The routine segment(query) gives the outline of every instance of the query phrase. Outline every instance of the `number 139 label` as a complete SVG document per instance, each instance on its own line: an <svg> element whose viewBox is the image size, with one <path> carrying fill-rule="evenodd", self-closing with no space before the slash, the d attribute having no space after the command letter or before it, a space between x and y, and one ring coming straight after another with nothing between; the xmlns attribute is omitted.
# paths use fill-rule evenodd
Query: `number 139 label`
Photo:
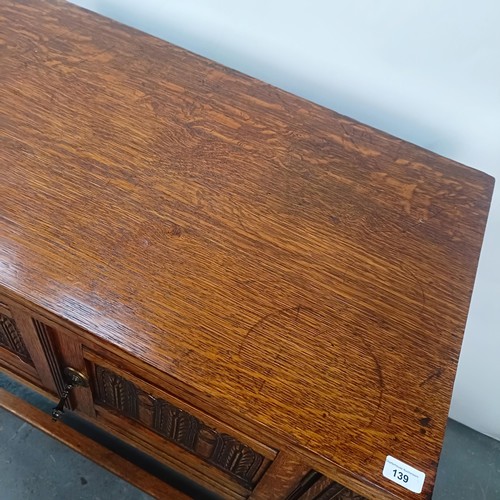
<svg viewBox="0 0 500 500"><path fill-rule="evenodd" d="M397 459L391 456L387 456L383 471L383 476L411 491L415 493L421 493L425 479L425 474Z"/></svg>

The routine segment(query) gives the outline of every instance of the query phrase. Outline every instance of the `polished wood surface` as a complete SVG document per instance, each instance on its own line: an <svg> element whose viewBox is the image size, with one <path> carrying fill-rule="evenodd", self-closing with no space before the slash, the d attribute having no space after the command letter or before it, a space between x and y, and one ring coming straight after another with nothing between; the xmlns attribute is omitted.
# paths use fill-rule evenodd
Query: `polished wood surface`
<svg viewBox="0 0 500 500"><path fill-rule="evenodd" d="M0 152L0 285L5 295L66 320L151 366L174 377L223 408L280 436L328 468L329 464L403 497L409 493L381 476L385 458L389 454L426 473L424 495L432 490L493 182L489 176L436 155L149 36L61 1L1 2L0 92L2 144Z"/></svg>
<svg viewBox="0 0 500 500"><path fill-rule="evenodd" d="M19 417L51 437L59 441L111 472L128 481L132 482L141 489L153 497L161 500L168 499L188 500L190 497L175 489L164 482L128 461L118 456L106 448L87 437L60 422L55 426L51 416L5 390L0 388L0 407Z"/></svg>

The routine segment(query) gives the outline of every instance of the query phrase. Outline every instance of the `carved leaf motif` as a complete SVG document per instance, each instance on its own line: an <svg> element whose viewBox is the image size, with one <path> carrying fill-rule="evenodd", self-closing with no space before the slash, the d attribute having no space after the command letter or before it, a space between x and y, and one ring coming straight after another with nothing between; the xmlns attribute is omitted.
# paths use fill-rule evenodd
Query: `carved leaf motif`
<svg viewBox="0 0 500 500"><path fill-rule="evenodd" d="M158 399L139 389L132 383L111 371L95 365L97 398L101 402L140 422L163 436L211 463L215 466L229 473L247 486L251 486L252 481L263 463L264 457L229 435L220 433L216 430L209 427L192 415L162 399Z"/></svg>
<svg viewBox="0 0 500 500"><path fill-rule="evenodd" d="M226 434L220 434L214 453L210 460L214 464L230 472L234 475L246 481L250 481L257 472L263 461L263 457L247 446L237 440Z"/></svg>
<svg viewBox="0 0 500 500"><path fill-rule="evenodd" d="M201 425L200 421L186 412L177 408L163 400L158 400L155 409L155 429L161 434L173 441L191 450L194 450L194 444Z"/></svg>
<svg viewBox="0 0 500 500"><path fill-rule="evenodd" d="M33 362L14 321L6 315L0 314L0 345L3 347L19 356L23 361L33 366Z"/></svg>
<svg viewBox="0 0 500 500"><path fill-rule="evenodd" d="M96 365L96 372L98 396L100 401L118 410L127 416L131 418L137 419L138 415L138 401L136 388L133 384L110 371Z"/></svg>

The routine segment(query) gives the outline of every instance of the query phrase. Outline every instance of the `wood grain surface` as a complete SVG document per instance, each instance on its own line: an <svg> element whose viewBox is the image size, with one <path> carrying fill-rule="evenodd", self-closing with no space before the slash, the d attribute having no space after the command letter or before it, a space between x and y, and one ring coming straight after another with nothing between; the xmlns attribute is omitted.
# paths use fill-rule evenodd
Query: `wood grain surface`
<svg viewBox="0 0 500 500"><path fill-rule="evenodd" d="M494 179L154 38L58 0L1 1L0 285L6 295L23 299L77 325L198 390L239 415L268 428L324 460L403 497L413 495L381 476L385 458L389 454L426 473L424 496L432 489Z"/></svg>

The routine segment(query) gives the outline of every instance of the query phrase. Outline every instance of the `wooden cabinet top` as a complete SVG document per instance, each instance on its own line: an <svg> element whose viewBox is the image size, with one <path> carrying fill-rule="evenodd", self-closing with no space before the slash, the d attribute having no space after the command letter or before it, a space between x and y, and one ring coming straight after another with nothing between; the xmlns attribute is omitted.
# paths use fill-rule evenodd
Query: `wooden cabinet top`
<svg viewBox="0 0 500 500"><path fill-rule="evenodd" d="M1 2L0 95L1 99L0 202L0 284L5 292L67 320L187 384L234 413L270 429L319 457L400 495L406 491L381 476L386 455L391 455L428 474L423 493L429 493L434 479L494 179L169 44L61 1Z"/></svg>

